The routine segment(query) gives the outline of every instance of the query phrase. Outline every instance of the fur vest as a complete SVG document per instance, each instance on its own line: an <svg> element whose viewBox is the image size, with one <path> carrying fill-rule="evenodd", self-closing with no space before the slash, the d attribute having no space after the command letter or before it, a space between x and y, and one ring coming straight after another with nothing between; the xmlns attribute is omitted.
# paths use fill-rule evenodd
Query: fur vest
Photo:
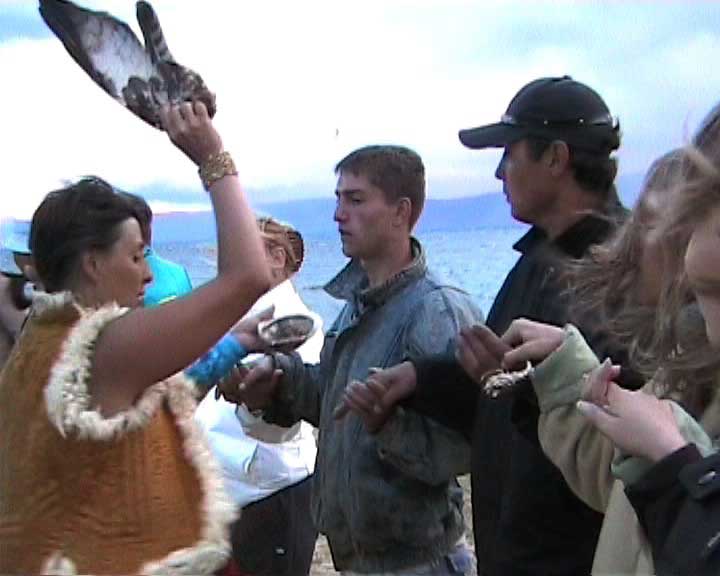
<svg viewBox="0 0 720 576"><path fill-rule="evenodd" d="M221 478L202 433L192 419L196 404L191 383L179 374L148 388L131 409L106 419L92 406L88 388L94 345L103 327L126 311L112 305L93 311L81 308L66 294L38 295L26 326L0 377L0 573L47 574L212 574L229 560L227 528L234 516L234 508L223 489Z"/></svg>

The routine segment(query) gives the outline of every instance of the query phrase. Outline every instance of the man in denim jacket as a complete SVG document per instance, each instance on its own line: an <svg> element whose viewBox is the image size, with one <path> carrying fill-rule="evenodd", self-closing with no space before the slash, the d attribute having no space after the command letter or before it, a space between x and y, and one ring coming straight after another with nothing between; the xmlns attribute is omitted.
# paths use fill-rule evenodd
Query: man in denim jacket
<svg viewBox="0 0 720 576"><path fill-rule="evenodd" d="M252 409L264 409L264 419L287 427L302 418L319 427L319 447L313 486L312 509L317 528L327 536L336 569L345 574L474 574L473 554L465 547L461 489L455 477L469 470L470 447L462 435L414 412L399 409L380 431L370 431L355 414L336 421L332 415L350 381L366 379L371 368L391 366L406 358L418 358L448 350L460 328L483 320L468 294L440 282L427 269L423 248L410 234L421 213L426 192L423 162L415 152L399 146L370 146L354 151L337 164L337 203L334 218L338 225L344 254L352 260L325 288L328 293L347 302L326 336L319 364L304 364L297 354L266 356L238 382L226 381L221 388L227 399L244 402Z"/></svg>

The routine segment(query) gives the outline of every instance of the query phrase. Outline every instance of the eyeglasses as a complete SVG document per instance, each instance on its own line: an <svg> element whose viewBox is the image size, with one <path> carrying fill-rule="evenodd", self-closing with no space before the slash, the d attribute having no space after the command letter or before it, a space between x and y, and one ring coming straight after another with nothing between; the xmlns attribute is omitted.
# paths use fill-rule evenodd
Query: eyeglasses
<svg viewBox="0 0 720 576"><path fill-rule="evenodd" d="M575 126L606 126L614 128L617 124L616 120L609 114L604 114L595 118L587 119L583 118L568 120L548 120L548 119L528 121L522 121L513 116L505 113L501 118L501 123L520 127L535 126L539 125L546 126L566 126L570 127Z"/></svg>

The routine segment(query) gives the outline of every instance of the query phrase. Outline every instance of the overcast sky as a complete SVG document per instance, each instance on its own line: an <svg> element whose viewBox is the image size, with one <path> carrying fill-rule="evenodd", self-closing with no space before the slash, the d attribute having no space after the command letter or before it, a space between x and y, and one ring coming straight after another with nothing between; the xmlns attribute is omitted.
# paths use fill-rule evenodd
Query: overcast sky
<svg viewBox="0 0 720 576"><path fill-rule="evenodd" d="M620 120L624 137L619 166L624 174L643 172L654 157L686 141L705 113L720 96L720 3L706 1L585 2L409 0L251 0L154 0L154 5L175 59L199 72L217 96L216 123L254 202L333 194L335 161L357 146L381 142L405 144L416 149L424 158L429 176L431 198L499 190L492 176L500 152L464 150L457 138L457 129L497 121L516 90L538 76L569 74L599 90ZM206 202L193 165L167 142L166 136L132 116L97 87L72 59L42 21L34 1L0 0L0 89L2 192L0 215L29 216L45 193L67 179L94 172L120 187L148 194L156 210L193 208ZM82 6L109 11L138 30L131 0L82 1Z"/></svg>

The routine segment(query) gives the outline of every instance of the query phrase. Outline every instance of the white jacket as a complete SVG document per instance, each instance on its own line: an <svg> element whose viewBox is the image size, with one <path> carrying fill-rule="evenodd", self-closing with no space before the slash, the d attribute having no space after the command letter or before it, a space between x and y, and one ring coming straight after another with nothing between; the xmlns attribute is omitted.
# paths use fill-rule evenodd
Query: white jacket
<svg viewBox="0 0 720 576"><path fill-rule="evenodd" d="M252 416L244 405L237 406L222 399L216 400L212 389L200 403L194 417L205 428L212 449L221 466L227 490L240 507L266 497L286 487L301 481L313 473L317 451L313 427L307 422L300 422L288 429L264 422L261 418ZM265 294L258 300L249 313L256 313L271 305L275 305L275 317L298 313L311 315L316 320L317 329L312 337L297 350L305 363L318 363L324 339L321 318L310 311L301 299L290 280L286 280Z"/></svg>

